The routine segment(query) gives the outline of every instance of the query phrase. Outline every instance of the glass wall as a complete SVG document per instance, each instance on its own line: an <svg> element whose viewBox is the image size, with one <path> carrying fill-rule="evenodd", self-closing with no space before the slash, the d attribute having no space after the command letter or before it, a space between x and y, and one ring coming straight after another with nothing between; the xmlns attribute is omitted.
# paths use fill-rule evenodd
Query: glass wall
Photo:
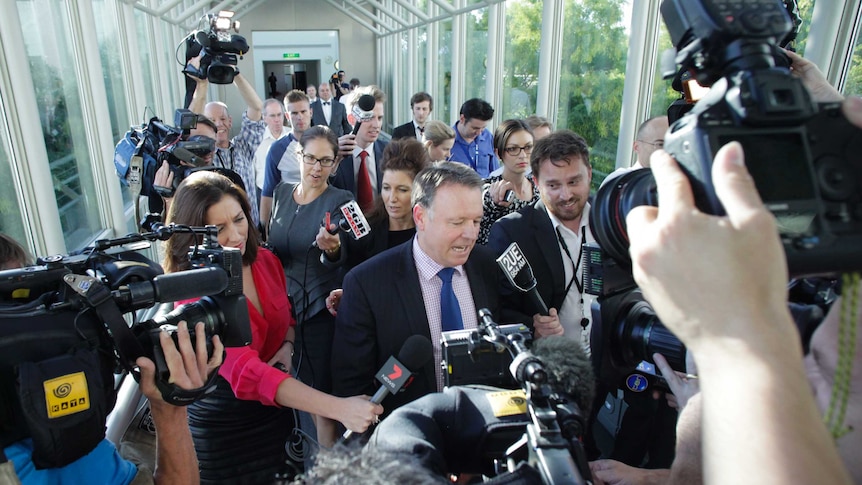
<svg viewBox="0 0 862 485"><path fill-rule="evenodd" d="M62 228L67 249L81 248L104 228L100 221L92 170L92 160L88 147L79 92L78 77L75 68L75 55L69 21L71 14L68 2L63 0L18 0L17 5L22 31L29 34L23 37L24 47L28 56L45 144L48 155L52 180L41 182L52 185L59 209Z"/></svg>
<svg viewBox="0 0 862 485"><path fill-rule="evenodd" d="M149 27L151 20L146 14L139 10L135 9L134 14L137 37L137 48L140 61L142 76L141 80L144 86L146 106L150 111L146 114L140 113L133 113L133 117L137 118L146 119L154 115L164 119L165 113L159 113L154 91L154 83L153 68L154 64L151 50L150 35L151 30ZM172 112L168 114L172 117Z"/></svg>
<svg viewBox="0 0 862 485"><path fill-rule="evenodd" d="M486 92L486 77L488 73L487 65L488 45L488 8L484 7L466 14L464 20L466 28L466 43L465 47L466 61L462 75L465 81L464 99L478 98L491 99ZM453 108L453 117L460 110L460 106Z"/></svg>
<svg viewBox="0 0 862 485"><path fill-rule="evenodd" d="M567 128L583 136L591 148L591 159L593 170L593 184L596 189L606 175L614 170L618 139L628 46L628 27L623 20L623 7L632 0L565 0L563 36L562 40L561 74L557 118L557 128Z"/></svg>
<svg viewBox="0 0 862 485"><path fill-rule="evenodd" d="M8 140L4 137L7 132L4 119L0 115L0 232L6 234L27 248L27 240L20 205L16 195L15 179L8 152ZM5 105L0 94L0 110L5 111Z"/></svg>
<svg viewBox="0 0 862 485"><path fill-rule="evenodd" d="M541 36L541 28L543 0L510 0L506 5L505 46L503 57L503 78L500 83L502 94L502 104L495 115L498 121L514 118L524 118L535 113L538 86L539 60L539 44Z"/></svg>
<svg viewBox="0 0 862 485"><path fill-rule="evenodd" d="M439 22L437 53L436 57L439 61L438 66L438 72L435 92L431 93L435 100L435 109L436 115L434 118L445 122L448 124L454 122L454 115L452 115L451 100L452 64L452 19ZM453 111L457 114L458 108Z"/></svg>

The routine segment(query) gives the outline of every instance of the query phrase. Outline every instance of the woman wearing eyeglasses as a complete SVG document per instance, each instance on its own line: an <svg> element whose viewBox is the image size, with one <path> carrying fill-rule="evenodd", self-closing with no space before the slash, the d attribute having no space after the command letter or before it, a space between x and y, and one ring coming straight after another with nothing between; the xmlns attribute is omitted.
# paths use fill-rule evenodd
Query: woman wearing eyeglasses
<svg viewBox="0 0 862 485"><path fill-rule="evenodd" d="M487 244L491 226L499 219L524 207L537 201L539 196L538 191L527 173L530 166L530 156L532 152L534 139L531 129L525 121L518 119L511 119L505 121L497 127L494 137L494 146L496 155L501 160L502 174L486 179L483 188L484 211L477 243Z"/></svg>
<svg viewBox="0 0 862 485"><path fill-rule="evenodd" d="M293 302L297 320L297 348L294 358L294 365L300 380L323 392L331 392L330 358L335 319L326 308L325 301L331 290L341 287L342 273L339 268L346 260L346 251L342 246L342 231L335 231L335 224L330 224L333 235L323 227L327 212L336 215L339 207L353 198L350 192L330 186L329 180L338 168L338 142L334 133L326 126L313 126L304 132L299 141L301 149L300 182L296 184L279 184L273 194L274 205L269 239L283 265L287 280L287 290ZM332 422L315 415L318 439L325 447L334 444L335 430Z"/></svg>

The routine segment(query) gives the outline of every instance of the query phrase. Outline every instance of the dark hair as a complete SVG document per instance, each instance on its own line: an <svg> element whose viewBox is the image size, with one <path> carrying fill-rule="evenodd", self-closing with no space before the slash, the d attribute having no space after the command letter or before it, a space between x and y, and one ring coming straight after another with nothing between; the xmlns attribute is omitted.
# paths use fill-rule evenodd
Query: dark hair
<svg viewBox="0 0 862 485"><path fill-rule="evenodd" d="M412 109L415 104L427 101L429 102L429 111L433 111L433 99L431 95L426 92L416 92L411 98L410 103Z"/></svg>
<svg viewBox="0 0 862 485"><path fill-rule="evenodd" d="M198 113L196 121L196 124L202 124L212 128L214 132L218 133L218 128L216 124L210 119L204 115Z"/></svg>
<svg viewBox="0 0 862 485"><path fill-rule="evenodd" d="M260 235L252 222L250 204L244 190L223 175L210 171L199 171L191 174L183 180L177 189L167 216L167 222L191 226L204 226L207 212L211 206L215 205L226 196L232 196L240 205L248 224L248 231L245 249L242 259L244 265L250 265L255 261L258 251ZM186 270L191 267L188 258L189 247L198 244L197 238L190 234L175 234L166 243L165 251L164 270L169 273Z"/></svg>
<svg viewBox="0 0 862 485"><path fill-rule="evenodd" d="M360 86L361 83L359 79L355 77L349 80L349 85L350 85L352 89L357 87Z"/></svg>
<svg viewBox="0 0 862 485"><path fill-rule="evenodd" d="M564 129L553 132L546 137L536 141L530 159L530 166L534 177L538 178L540 174L540 166L543 161L548 160L556 166L561 166L569 164L574 161L569 159L575 157L579 158L588 167L590 167L589 154L589 150L586 142L583 137L569 130Z"/></svg>
<svg viewBox="0 0 862 485"><path fill-rule="evenodd" d="M290 91L286 94L284 98L285 102L284 104L293 103L303 101L309 102L309 99L306 93L300 90L295 89Z"/></svg>
<svg viewBox="0 0 862 485"><path fill-rule="evenodd" d="M428 153L420 141L410 137L394 140L388 144L383 153L383 161L380 168L384 173L389 170L406 172L410 176L411 180L415 180L417 174L431 164ZM388 217L382 197L375 197L374 207L369 211L367 218L370 225L375 225Z"/></svg>
<svg viewBox="0 0 862 485"><path fill-rule="evenodd" d="M437 190L444 185L455 184L482 190L483 180L474 170L463 164L455 162L441 162L422 170L414 179L413 188L411 199L412 206L420 205L425 208L430 208L433 203Z"/></svg>
<svg viewBox="0 0 862 485"><path fill-rule="evenodd" d="M299 143L304 149L310 141L317 139L322 139L328 142L333 150L333 154L337 157L339 152L338 145L338 139L333 130L332 130L326 125L316 125L305 131L300 138Z"/></svg>
<svg viewBox="0 0 862 485"><path fill-rule="evenodd" d="M460 109L460 114L464 116L466 122L472 119L478 119L484 121L490 120L493 116L494 110L488 102L479 98L472 98L463 103Z"/></svg>
<svg viewBox="0 0 862 485"><path fill-rule="evenodd" d="M6 234L0 233L0 268L11 261L15 261L22 267L29 265L31 260L28 253L21 244Z"/></svg>
<svg viewBox="0 0 862 485"><path fill-rule="evenodd" d="M496 129L494 135L493 143L499 159L502 160L502 156L505 152L506 146L510 137L514 134L521 131L526 131L532 136L532 130L528 124L523 120L519 119L509 119L501 123Z"/></svg>
<svg viewBox="0 0 862 485"><path fill-rule="evenodd" d="M291 485L338 485L342 484L371 485L386 483L421 485L443 485L450 483L445 477L437 475L424 465L423 461L415 454L408 452L395 452L384 450L371 446L362 447L357 444L339 444L330 449L321 448L316 456L314 464L305 474L293 481Z"/></svg>

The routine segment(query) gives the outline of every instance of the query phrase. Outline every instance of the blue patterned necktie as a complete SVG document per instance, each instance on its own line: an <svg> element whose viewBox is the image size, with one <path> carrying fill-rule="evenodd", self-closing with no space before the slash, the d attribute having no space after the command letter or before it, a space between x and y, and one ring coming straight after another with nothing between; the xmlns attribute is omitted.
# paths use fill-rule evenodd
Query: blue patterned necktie
<svg viewBox="0 0 862 485"><path fill-rule="evenodd" d="M452 277L454 272L454 268L443 268L436 275L442 280L442 284L440 296L441 304L441 325L443 331L460 330L464 328L460 307L452 286Z"/></svg>

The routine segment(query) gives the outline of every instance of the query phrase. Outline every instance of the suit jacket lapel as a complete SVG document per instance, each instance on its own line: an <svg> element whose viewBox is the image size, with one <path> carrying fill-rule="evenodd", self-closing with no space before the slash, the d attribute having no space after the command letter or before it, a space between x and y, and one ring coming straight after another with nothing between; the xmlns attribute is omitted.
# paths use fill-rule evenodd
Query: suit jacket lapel
<svg viewBox="0 0 862 485"><path fill-rule="evenodd" d="M410 327L410 334L422 335L431 340L430 328L421 289L413 255L413 243L411 241L402 245L399 251L400 255L395 271L396 275L396 290L403 306L408 312L412 312L415 317L406 319ZM431 362L430 372L426 372L426 385L432 392L437 389L436 376L434 369L437 363Z"/></svg>
<svg viewBox="0 0 862 485"><path fill-rule="evenodd" d="M384 147L382 142L376 141L374 143L375 160L377 184L378 189L377 191L379 195L382 189L382 179L383 175L382 164Z"/></svg>
<svg viewBox="0 0 862 485"><path fill-rule="evenodd" d="M340 187L355 194L355 186L353 162L353 156L347 156L340 162L338 170L339 177L343 180L343 185Z"/></svg>

